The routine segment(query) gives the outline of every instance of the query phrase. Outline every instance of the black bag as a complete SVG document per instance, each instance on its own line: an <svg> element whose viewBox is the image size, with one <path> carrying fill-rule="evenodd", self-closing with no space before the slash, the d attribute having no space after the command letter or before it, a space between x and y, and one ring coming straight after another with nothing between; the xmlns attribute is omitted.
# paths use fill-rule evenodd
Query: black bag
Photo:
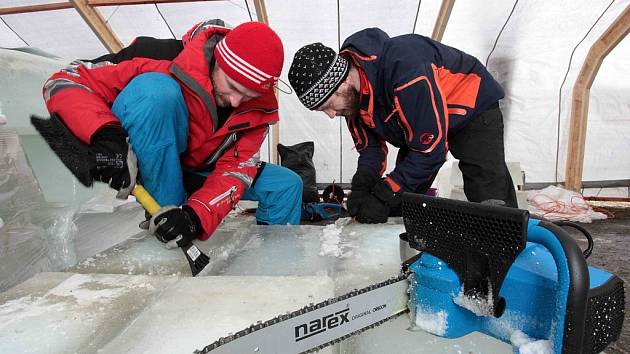
<svg viewBox="0 0 630 354"><path fill-rule="evenodd" d="M302 178L303 184L303 203L316 202L320 202L316 182L316 171L312 159L314 152L314 143L310 141L290 146L285 146L281 144L278 144L278 152L280 155L281 161L281 165L290 169L296 173Z"/></svg>

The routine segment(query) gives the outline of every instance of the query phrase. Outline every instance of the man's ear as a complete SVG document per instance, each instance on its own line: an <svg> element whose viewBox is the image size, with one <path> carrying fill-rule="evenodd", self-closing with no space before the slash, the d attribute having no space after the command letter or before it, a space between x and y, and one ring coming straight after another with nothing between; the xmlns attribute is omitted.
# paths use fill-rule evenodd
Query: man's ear
<svg viewBox="0 0 630 354"><path fill-rule="evenodd" d="M350 86L350 82L349 84L348 79L347 77L336 89L333 94L334 95L340 95L340 92L344 91L344 92L346 91L348 86Z"/></svg>

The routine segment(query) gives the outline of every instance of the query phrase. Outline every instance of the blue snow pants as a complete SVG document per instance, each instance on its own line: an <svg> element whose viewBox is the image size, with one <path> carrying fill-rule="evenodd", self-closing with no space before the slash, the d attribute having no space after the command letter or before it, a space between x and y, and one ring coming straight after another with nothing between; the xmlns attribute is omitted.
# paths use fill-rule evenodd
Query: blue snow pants
<svg viewBox="0 0 630 354"><path fill-rule="evenodd" d="M183 183L180 154L187 150L188 126L188 111L179 84L170 76L160 73L145 73L134 78L118 95L112 107L114 113L128 133L130 143L138 159L138 166L144 186L160 205L182 205L187 198ZM242 199L259 201L256 217L261 224L299 224L301 215L302 179L291 170L277 165L267 164L256 180L255 184L245 192ZM208 175L211 171L206 171L203 175Z"/></svg>

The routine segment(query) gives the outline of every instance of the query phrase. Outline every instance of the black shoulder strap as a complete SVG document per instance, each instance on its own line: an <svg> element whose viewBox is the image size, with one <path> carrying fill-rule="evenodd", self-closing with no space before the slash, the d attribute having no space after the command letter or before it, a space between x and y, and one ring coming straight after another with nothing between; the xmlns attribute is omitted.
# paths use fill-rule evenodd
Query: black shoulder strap
<svg viewBox="0 0 630 354"><path fill-rule="evenodd" d="M158 39L150 37L137 37L132 44L124 48L117 53L108 54L89 60L84 60L89 62L96 63L106 61L116 64L128 60L139 57L161 60L173 60L183 49L183 45L181 40L173 39Z"/></svg>

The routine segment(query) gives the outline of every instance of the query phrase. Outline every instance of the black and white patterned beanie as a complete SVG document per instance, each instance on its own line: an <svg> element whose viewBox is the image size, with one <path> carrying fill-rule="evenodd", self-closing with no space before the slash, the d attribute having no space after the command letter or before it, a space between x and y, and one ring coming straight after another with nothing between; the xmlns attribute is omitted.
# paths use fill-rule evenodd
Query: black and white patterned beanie
<svg viewBox="0 0 630 354"><path fill-rule="evenodd" d="M314 43L302 47L296 52L288 74L289 82L303 104L310 110L315 110L332 95L339 86L346 79L349 69L349 65L348 60L339 55L332 49L320 43Z"/></svg>

